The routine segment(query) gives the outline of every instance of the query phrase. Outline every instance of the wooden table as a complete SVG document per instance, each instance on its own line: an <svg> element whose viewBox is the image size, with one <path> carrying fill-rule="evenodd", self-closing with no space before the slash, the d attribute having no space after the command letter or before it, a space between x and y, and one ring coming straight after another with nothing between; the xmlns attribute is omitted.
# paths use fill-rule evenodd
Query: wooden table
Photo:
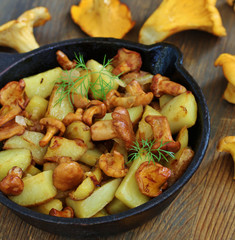
<svg viewBox="0 0 235 240"><path fill-rule="evenodd" d="M211 117L211 135L207 152L201 165L190 181L184 187L179 195L163 213L138 228L116 236L111 236L105 239L133 239L164 240L169 239L179 240L184 239L207 240L230 240L235 239L235 183L233 179L233 160L230 154L216 152L216 147L220 138L229 135L235 135L235 106L222 99L222 95L225 89L227 82L223 75L222 69L213 67L214 61L220 54L225 52L235 54L235 12L227 5L225 0L218 0L217 5L223 20L223 24L227 31L227 37L220 38L208 33L200 31L187 31L176 34L166 40L179 47L184 56L184 66L200 85L206 97ZM79 2L78 0L58 0L54 1L42 0L1 0L0 25L17 17L26 10L39 6L44 6L48 8L52 16L51 21L44 26L35 29L35 36L41 46L50 43L74 38L87 37L72 21L70 15L70 6ZM40 230L24 222L4 206L0 204L0 239L33 239L64 240L69 238L54 235ZM133 18L136 22L135 27L124 38L137 42L139 29L147 18L159 4L161 0L127 0L122 1L130 6ZM0 47L1 52L6 50Z"/></svg>

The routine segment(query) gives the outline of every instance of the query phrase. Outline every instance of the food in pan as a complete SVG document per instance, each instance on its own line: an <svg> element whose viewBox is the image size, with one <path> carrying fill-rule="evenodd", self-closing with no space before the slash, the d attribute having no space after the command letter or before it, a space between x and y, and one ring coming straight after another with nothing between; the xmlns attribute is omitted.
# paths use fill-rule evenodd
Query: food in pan
<svg viewBox="0 0 235 240"><path fill-rule="evenodd" d="M42 213L60 217L69 217L88 218L115 214L138 206L158 196L177 181L184 172L194 156L194 152L189 145L190 136L188 129L194 125L197 119L197 105L194 95L183 86L160 74L153 75L141 69L142 65L141 54L121 47L112 59L100 63L93 59L84 60L81 54L75 54L75 60L70 60L66 54L61 51L56 52L57 61L60 66L32 76L10 82L0 90L0 102L2 106L0 113L0 138L3 144L3 149L0 153L0 190L16 203Z"/></svg>

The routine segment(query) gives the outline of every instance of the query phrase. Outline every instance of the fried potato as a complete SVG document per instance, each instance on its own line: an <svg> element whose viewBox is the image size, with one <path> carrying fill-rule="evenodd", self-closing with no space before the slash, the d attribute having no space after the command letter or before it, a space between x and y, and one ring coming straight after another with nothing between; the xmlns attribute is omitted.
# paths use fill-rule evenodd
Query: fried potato
<svg viewBox="0 0 235 240"><path fill-rule="evenodd" d="M93 148L95 149L89 149L83 154L79 160L79 161L84 163L90 166L95 166L95 165L97 162L99 158L102 154L102 152L97 148Z"/></svg>
<svg viewBox="0 0 235 240"><path fill-rule="evenodd" d="M87 151L87 147L85 143L81 140L78 139L72 140L67 139L62 137L54 136L51 140L50 144L44 157L44 159L49 161L56 162L57 162L60 157L71 157L71 159L75 161L80 159L83 154Z"/></svg>
<svg viewBox="0 0 235 240"><path fill-rule="evenodd" d="M30 166L32 157L30 151L27 149L8 149L10 150L1 151L0 154L0 181L6 176L7 176L8 171L14 167L15 166L19 167L24 171Z"/></svg>
<svg viewBox="0 0 235 240"><path fill-rule="evenodd" d="M113 215L111 214L116 214L120 213L129 209L123 202L116 198L115 198L104 208L106 209L108 214Z"/></svg>
<svg viewBox="0 0 235 240"><path fill-rule="evenodd" d="M170 125L170 127L172 134L179 132L181 128L185 126L188 128L192 127L195 123L197 119L197 104L194 95L189 91L186 92L175 97L166 104L163 107L160 112L163 116L166 116Z"/></svg>
<svg viewBox="0 0 235 240"><path fill-rule="evenodd" d="M39 132L27 131L27 130L20 136L14 136L8 139L5 143L3 147L3 149L23 148L30 150L32 154L33 159L37 164L42 165L44 156L47 150L47 146L43 147L42 147L38 144L43 137L45 135Z"/></svg>
<svg viewBox="0 0 235 240"><path fill-rule="evenodd" d="M35 120L39 120L44 117L47 109L48 103L48 101L40 96L36 96L35 94L30 100L26 108L26 112L29 113L30 117L30 119Z"/></svg>
<svg viewBox="0 0 235 240"><path fill-rule="evenodd" d="M88 218L94 215L102 209L110 202L111 202L114 197L116 190L118 187L121 181L121 179L115 179L106 183L100 187L95 190L90 196L83 200L79 201L75 201L69 198L66 198L66 204L69 206L73 208L76 217L83 218Z"/></svg>
<svg viewBox="0 0 235 240"><path fill-rule="evenodd" d="M91 140L91 136L90 127L81 121L76 121L67 126L64 136L69 139L74 139L79 138L77 139L82 139L86 145L87 145L88 149L92 149L94 146L94 145Z"/></svg>
<svg viewBox="0 0 235 240"><path fill-rule="evenodd" d="M140 192L135 176L135 173L139 167L142 163L148 160L145 154L145 152L142 152L139 158L135 159L130 168L127 174L122 181L115 194L116 199L117 198L130 208L133 208L138 206L148 201L149 199L150 198L144 195Z"/></svg>
<svg viewBox="0 0 235 240"><path fill-rule="evenodd" d="M45 171L38 174L34 176L29 176L22 179L24 183L24 189L22 193L20 195L16 196L9 196L9 199L18 204L22 206L28 206L26 207L36 206L44 203L50 200L54 197L56 196L57 191L53 184L52 176L53 172L51 170L49 171Z"/></svg>
<svg viewBox="0 0 235 240"><path fill-rule="evenodd" d="M24 80L26 85L25 90L25 91L27 95L30 99L34 96L36 95L45 98L47 98L51 93L55 83L59 78L62 72L62 70L60 67L56 67L56 68L28 77L22 79Z"/></svg>
<svg viewBox="0 0 235 240"><path fill-rule="evenodd" d="M57 199L54 199L50 200L50 201L40 205L36 207L31 208L31 209L40 213L46 214L49 215L50 210L53 208L59 211L61 211L63 208L63 204L61 200Z"/></svg>

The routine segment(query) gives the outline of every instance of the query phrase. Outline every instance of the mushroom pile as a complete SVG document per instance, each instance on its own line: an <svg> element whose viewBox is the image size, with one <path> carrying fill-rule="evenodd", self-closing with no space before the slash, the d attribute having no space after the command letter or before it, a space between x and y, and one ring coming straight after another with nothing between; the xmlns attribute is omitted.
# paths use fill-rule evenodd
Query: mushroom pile
<svg viewBox="0 0 235 240"><path fill-rule="evenodd" d="M72 217L87 218L95 216L103 216L120 212L136 207L159 195L167 188L175 183L184 172L194 156L194 152L188 144L189 140L188 128L192 127L197 119L197 104L193 94L180 84L166 76L158 74L153 75L141 69L142 65L141 55L137 52L122 47L108 64L101 64L92 58L85 63L81 55L72 60L62 51L55 52L59 67L16 81L10 82L0 90L0 102L2 106L0 113L0 139L3 144L3 149L0 153L0 190L16 203L42 213L60 217Z"/></svg>

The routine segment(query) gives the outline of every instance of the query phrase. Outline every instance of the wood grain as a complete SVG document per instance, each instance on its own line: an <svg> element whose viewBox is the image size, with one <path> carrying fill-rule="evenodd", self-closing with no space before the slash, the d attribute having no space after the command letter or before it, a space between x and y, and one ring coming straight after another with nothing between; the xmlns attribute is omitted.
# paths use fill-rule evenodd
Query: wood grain
<svg viewBox="0 0 235 240"><path fill-rule="evenodd" d="M128 239L164 240L169 239L179 240L183 239L206 240L235 240L235 183L232 179L233 175L233 163L232 158L229 154L216 152L216 147L220 138L229 135L235 135L235 105L229 104L221 98L227 83L223 75L222 69L213 67L214 61L220 54L225 52L235 54L235 14L225 1L219 0L217 6L222 17L223 23L227 31L227 37L219 38L205 32L192 30L179 33L169 37L166 41L174 44L182 51L184 58L184 66L200 85L206 97L211 117L211 135L208 149L203 161L198 170L191 179L183 188L179 195L163 213L140 227L119 235L99 239L113 240ZM1 0L1 6L0 25L19 16L24 11L37 6L44 6L48 8L53 19L44 26L35 29L35 35L38 42L43 45L73 38L87 37L72 21L69 12L71 4L78 4L78 0L59 0L55 1L39 0ZM64 240L68 238L47 233L36 228L24 222L4 206L0 204L0 239L27 239L36 240L40 239L57 240ZM128 0L122 1L130 7L136 26L124 37L137 43L139 29L147 18L161 2L160 0ZM0 48L0 51L13 52L9 49Z"/></svg>

